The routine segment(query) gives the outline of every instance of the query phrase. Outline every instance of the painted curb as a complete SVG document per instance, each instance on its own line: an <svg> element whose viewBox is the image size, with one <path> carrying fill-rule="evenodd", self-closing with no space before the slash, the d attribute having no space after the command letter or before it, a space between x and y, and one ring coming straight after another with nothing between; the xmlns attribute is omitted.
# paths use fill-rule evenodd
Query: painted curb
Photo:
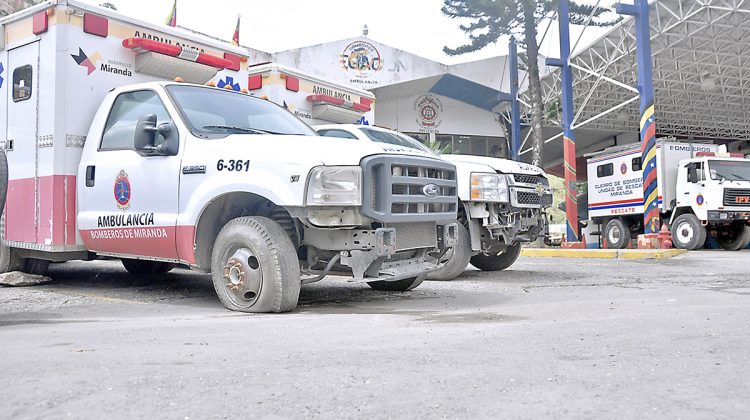
<svg viewBox="0 0 750 420"><path fill-rule="evenodd" d="M668 259L688 252L686 250L678 249L653 250L645 249L641 250L637 249L618 250L606 249L570 249L548 248L523 248L521 254L522 256L531 257L573 258L598 259L646 260L648 259L661 260Z"/></svg>

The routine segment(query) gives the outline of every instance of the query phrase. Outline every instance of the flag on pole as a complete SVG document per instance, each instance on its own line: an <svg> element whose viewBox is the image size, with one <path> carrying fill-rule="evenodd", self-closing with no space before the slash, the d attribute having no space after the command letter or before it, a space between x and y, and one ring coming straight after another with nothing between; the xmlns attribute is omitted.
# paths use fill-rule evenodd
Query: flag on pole
<svg viewBox="0 0 750 420"><path fill-rule="evenodd" d="M168 17L165 22L165 24L169 26L174 27L176 26L176 15L177 13L176 8L177 0L174 0L173 6Z"/></svg>
<svg viewBox="0 0 750 420"><path fill-rule="evenodd" d="M232 44L236 46L239 46L239 41L240 21L240 15L238 15L237 18L237 22L235 30L232 39Z"/></svg>

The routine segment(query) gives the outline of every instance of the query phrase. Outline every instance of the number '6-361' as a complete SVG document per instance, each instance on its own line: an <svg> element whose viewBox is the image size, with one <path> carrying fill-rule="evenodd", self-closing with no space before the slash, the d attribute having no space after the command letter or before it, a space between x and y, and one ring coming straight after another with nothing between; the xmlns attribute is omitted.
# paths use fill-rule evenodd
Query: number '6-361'
<svg viewBox="0 0 750 420"><path fill-rule="evenodd" d="M250 160L236 160L232 159L228 160L220 159L217 163L217 171L233 171L237 172L242 171L249 171L250 164Z"/></svg>

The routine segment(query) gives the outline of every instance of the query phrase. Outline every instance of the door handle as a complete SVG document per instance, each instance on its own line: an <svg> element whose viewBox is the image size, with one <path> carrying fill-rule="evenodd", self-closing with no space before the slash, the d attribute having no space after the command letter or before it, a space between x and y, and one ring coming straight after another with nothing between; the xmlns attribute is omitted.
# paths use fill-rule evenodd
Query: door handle
<svg viewBox="0 0 750 420"><path fill-rule="evenodd" d="M86 167L85 183L86 187L93 187L95 183L95 166L91 165Z"/></svg>

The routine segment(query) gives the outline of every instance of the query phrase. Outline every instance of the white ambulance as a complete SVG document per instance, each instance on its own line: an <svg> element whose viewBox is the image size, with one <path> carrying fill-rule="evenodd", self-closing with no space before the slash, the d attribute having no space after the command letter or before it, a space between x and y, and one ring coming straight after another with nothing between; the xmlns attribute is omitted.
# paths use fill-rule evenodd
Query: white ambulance
<svg viewBox="0 0 750 420"><path fill-rule="evenodd" d="M718 145L659 140L657 144L657 164L658 204L662 222L670 225L674 246L685 249L703 248L707 235L715 236L720 246L727 250L745 249L750 241L750 161L741 154L719 153ZM626 248L637 234L643 232L643 214L644 206L640 143L607 149L590 156L587 164L588 176L588 207L590 220L599 227L603 243L609 248Z"/></svg>
<svg viewBox="0 0 750 420"><path fill-rule="evenodd" d="M248 89L251 95L262 97L282 106L310 125L330 123L346 123L371 124L374 119L375 96L367 91L329 82L292 68L273 63L263 63L249 67Z"/></svg>
<svg viewBox="0 0 750 420"><path fill-rule="evenodd" d="M0 272L15 270L43 273L50 262L95 258L99 255L119 257L130 273L160 273L180 264L211 275L219 298L228 309L250 312L291 311L296 305L301 284L320 280L328 274L345 275L379 290L404 291L418 286L455 242L455 224L443 223L456 217L456 176L454 166L441 160L399 152L387 152L368 144L342 146L339 142L318 136L309 126L276 104L248 95L247 53L243 50L183 31L134 21L115 12L70 0L49 1L0 20L0 69L0 131L9 169L0 258ZM391 191L403 184L439 188L436 196L395 194ZM218 87L167 81L179 76L187 82L211 82Z"/></svg>

